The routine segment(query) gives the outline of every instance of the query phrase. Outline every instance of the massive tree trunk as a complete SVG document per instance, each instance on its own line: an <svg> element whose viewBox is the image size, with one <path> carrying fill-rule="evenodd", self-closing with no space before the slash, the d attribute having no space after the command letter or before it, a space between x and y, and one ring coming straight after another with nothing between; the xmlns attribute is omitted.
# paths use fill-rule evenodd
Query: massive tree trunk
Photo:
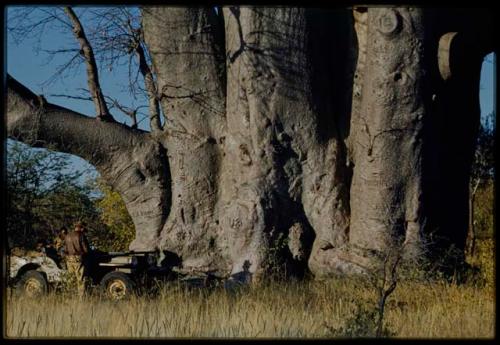
<svg viewBox="0 0 500 345"><path fill-rule="evenodd" d="M220 192L224 141L226 135L224 45L222 24L212 9L206 8L175 8L162 7L143 9L144 36L153 59L153 65L156 73L163 111L166 116L164 130L161 141L167 149L172 181L172 202L170 215L163 229L159 244L160 248L173 252L182 258L183 266L211 270L215 267L226 270L231 268L226 253L219 248L220 229L217 208Z"/></svg>
<svg viewBox="0 0 500 345"><path fill-rule="evenodd" d="M353 120L350 128L355 129L355 139L352 143L354 169L350 193L351 211L350 241L363 249L381 250L392 243L394 237L403 236L413 243L423 226L421 207L422 166L421 141L424 117L428 115L425 108L425 91L423 87L425 66L423 60L424 35L422 9L371 8L367 11L365 47L366 55L362 75L361 97L359 114Z"/></svg>
<svg viewBox="0 0 500 345"><path fill-rule="evenodd" d="M54 105L44 103L12 78L8 78L8 136L36 145L72 153L87 159L122 194L136 227L136 238L130 249L161 250L177 255L185 269L215 271L225 275L244 271L257 277L274 270L300 276L310 270L316 277L341 272L360 272L368 262L368 252L389 247L401 238L413 248L421 246L424 234L436 229L441 237L463 249L467 225L467 180L478 117L478 86L480 62L485 53L493 49L487 26L474 21L484 13L445 12L429 9L393 8L364 8L329 10L278 7L266 8L227 6L217 13L212 8L148 7L142 9L144 36L150 52L166 125L150 134L115 123L100 122ZM456 41L448 32L460 32ZM483 35L475 41L471 32ZM474 24L473 30L462 23ZM454 206L462 212L458 218Z"/></svg>

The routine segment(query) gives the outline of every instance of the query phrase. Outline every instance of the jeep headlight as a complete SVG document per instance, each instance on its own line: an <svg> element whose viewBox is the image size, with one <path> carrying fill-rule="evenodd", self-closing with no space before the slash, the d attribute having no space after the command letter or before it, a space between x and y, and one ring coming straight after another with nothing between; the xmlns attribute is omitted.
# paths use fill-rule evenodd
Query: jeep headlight
<svg viewBox="0 0 500 345"><path fill-rule="evenodd" d="M138 264L138 258L136 256L132 256L130 263L133 266L137 266Z"/></svg>
<svg viewBox="0 0 500 345"><path fill-rule="evenodd" d="M150 254L148 255L147 256L147 262L148 266L152 266L156 265L157 261L157 255L155 254Z"/></svg>

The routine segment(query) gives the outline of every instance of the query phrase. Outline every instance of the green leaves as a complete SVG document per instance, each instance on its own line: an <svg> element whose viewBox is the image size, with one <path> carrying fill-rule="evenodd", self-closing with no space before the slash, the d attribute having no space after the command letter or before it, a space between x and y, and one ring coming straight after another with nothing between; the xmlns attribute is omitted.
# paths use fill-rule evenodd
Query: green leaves
<svg viewBox="0 0 500 345"><path fill-rule="evenodd" d="M34 149L14 141L9 141L7 145L7 187L8 199L7 232L11 247L16 246L33 247L37 241L42 240L50 242L62 226L70 227L77 220L84 220L90 224L98 217L91 199L91 189L80 180L87 171L74 169L69 155L57 153L44 149Z"/></svg>

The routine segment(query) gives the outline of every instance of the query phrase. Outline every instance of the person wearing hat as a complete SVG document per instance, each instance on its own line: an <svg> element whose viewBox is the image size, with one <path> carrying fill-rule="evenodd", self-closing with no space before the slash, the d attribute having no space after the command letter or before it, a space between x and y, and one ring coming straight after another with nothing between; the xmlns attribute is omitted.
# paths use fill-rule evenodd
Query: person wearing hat
<svg viewBox="0 0 500 345"><path fill-rule="evenodd" d="M67 268L70 275L76 278L78 293L81 297L85 294L86 284L86 261L89 250L89 244L85 234L85 225L82 221L75 224L74 230L66 235L64 241L64 246Z"/></svg>

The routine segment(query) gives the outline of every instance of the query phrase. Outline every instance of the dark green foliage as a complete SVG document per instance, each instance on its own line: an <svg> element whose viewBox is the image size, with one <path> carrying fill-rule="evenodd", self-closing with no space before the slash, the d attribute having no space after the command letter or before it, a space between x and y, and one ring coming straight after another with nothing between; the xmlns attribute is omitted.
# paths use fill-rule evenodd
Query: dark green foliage
<svg viewBox="0 0 500 345"><path fill-rule="evenodd" d="M485 124L481 124L478 133L471 174L471 183L475 184L477 180L480 185L488 182L494 179L494 140L496 123L495 122L496 114L493 112L487 116Z"/></svg>
<svg viewBox="0 0 500 345"><path fill-rule="evenodd" d="M86 221L89 227L97 226L98 215L93 205L91 197L91 189L80 181L85 171L72 170L69 156L43 149L32 149L20 143L8 141L7 150L7 198L8 202L7 223L7 233L10 247L19 246L31 248L39 241L51 242L63 225L70 229L75 221L80 220Z"/></svg>
<svg viewBox="0 0 500 345"><path fill-rule="evenodd" d="M34 149L14 141L9 141L7 152L7 189L8 195L7 234L10 248L17 247L34 248L37 242L42 241L50 245L63 225L71 231L76 221L84 221L86 225L88 238L95 247L101 250L111 251L126 250L134 234L134 227L121 199L111 192L108 187L91 179L83 182L82 178L87 172L83 170L74 170L69 155L58 153L44 149Z"/></svg>
<svg viewBox="0 0 500 345"><path fill-rule="evenodd" d="M378 309L368 307L360 303L361 304L357 304L357 309L354 314L346 320L344 326L337 328L330 327L325 325L331 333L331 337L352 338L373 338L377 337L378 317ZM380 335L382 337L390 337L396 334L386 326L384 326Z"/></svg>

